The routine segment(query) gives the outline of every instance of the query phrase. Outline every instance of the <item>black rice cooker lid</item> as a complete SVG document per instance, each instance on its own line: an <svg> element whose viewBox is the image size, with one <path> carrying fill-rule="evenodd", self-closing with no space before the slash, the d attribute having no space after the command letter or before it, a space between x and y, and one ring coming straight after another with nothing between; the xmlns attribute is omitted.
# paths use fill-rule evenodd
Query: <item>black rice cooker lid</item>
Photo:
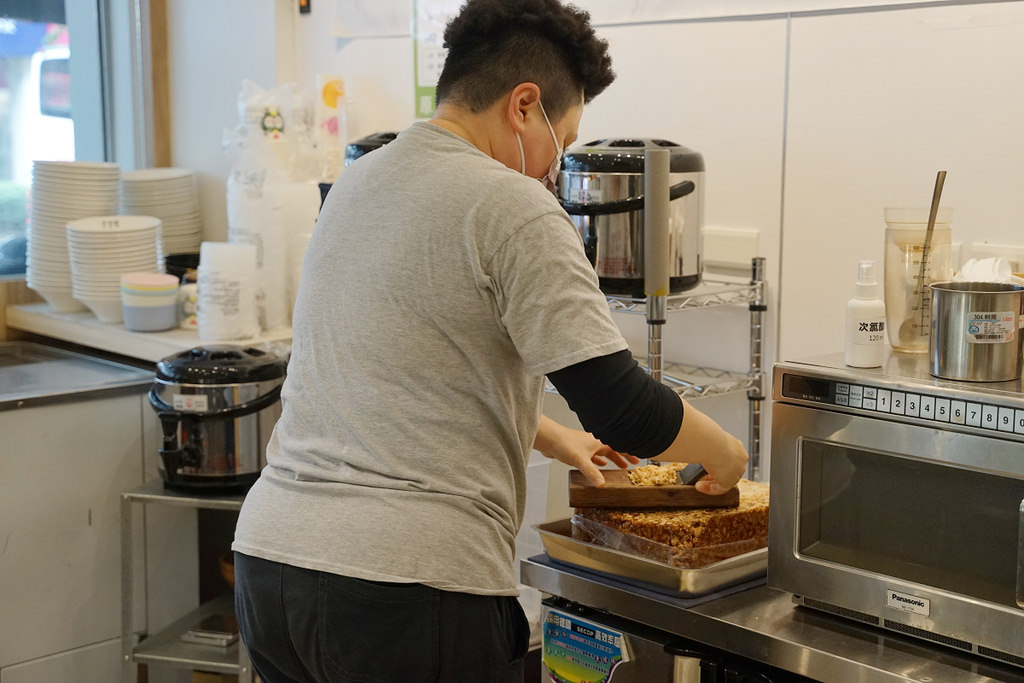
<svg viewBox="0 0 1024 683"><path fill-rule="evenodd" d="M667 149L671 150L670 161L670 172L677 173L704 172L704 159L700 153L667 140L648 138L606 138L592 141L570 149L563 158L562 171L591 173L600 172L625 173L644 173L644 154L646 149Z"/></svg>
<svg viewBox="0 0 1024 683"><path fill-rule="evenodd" d="M273 354L258 349L227 345L206 345L193 348L165 358L157 363L157 380L170 383L209 385L252 383L277 379L285 375L287 365L286 361Z"/></svg>
<svg viewBox="0 0 1024 683"><path fill-rule="evenodd" d="M356 141L349 143L346 148L346 162L351 162L370 152L383 146L394 140L398 134L397 132L379 132L367 136Z"/></svg>

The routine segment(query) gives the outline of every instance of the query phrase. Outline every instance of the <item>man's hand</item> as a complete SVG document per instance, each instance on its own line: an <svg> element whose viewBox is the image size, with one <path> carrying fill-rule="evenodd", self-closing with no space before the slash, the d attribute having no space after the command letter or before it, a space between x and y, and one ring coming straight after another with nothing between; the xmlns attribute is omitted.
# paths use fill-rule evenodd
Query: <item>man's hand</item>
<svg viewBox="0 0 1024 683"><path fill-rule="evenodd" d="M613 450L589 433L565 427L546 416L542 415L534 445L544 456L556 459L581 471L588 480L596 486L604 486L605 480L599 468L611 462L621 468L640 462L639 458Z"/></svg>

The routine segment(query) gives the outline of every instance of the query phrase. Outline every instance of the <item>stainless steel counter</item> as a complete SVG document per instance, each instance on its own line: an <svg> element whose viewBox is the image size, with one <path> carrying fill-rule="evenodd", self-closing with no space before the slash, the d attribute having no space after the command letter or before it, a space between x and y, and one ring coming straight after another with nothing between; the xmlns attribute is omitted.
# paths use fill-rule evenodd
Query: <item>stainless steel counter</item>
<svg viewBox="0 0 1024 683"><path fill-rule="evenodd" d="M621 588L601 580L597 575L576 571L565 565L552 566L537 557L521 561L522 582L541 591L641 623L733 653L827 683L917 681L924 683L950 683L991 681L1024 682L1024 671L914 639L793 605L790 596L763 585L686 609L673 604L671 597L661 599Z"/></svg>

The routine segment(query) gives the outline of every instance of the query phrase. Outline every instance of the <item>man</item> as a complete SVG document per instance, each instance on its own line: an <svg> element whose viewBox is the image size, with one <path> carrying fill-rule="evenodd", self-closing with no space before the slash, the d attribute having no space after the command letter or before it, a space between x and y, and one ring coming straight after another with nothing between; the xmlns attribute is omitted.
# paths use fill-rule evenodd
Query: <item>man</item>
<svg viewBox="0 0 1024 683"><path fill-rule="evenodd" d="M595 36L587 14L552 0L469 0L444 32L448 55L437 88L436 118L415 124L390 143L349 167L330 191L308 250L293 322L293 352L282 396L283 413L268 447L268 466L247 496L236 530L236 603L243 639L265 681L519 682L530 633L515 596L514 545L525 502L525 465L532 447L582 470L595 484L603 481L598 465L636 463L638 456L702 462L710 474L698 487L709 494L736 484L747 457L740 442L644 373L629 356L574 227L549 190L563 149L575 141L583 106L614 80L606 43ZM539 414L546 374L593 434L568 429Z"/></svg>

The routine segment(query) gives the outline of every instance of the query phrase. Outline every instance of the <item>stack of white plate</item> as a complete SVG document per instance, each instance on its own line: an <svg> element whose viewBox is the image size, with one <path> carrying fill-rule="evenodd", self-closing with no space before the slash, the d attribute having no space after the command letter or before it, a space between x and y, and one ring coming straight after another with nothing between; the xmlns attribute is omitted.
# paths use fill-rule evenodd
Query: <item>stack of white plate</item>
<svg viewBox="0 0 1024 683"><path fill-rule="evenodd" d="M198 253L202 239L201 220L198 193L193 171L179 168L152 168L125 172L122 176L121 210L122 214L155 216L161 219L163 226L162 231L163 249L166 254L183 253Z"/></svg>
<svg viewBox="0 0 1024 683"><path fill-rule="evenodd" d="M103 322L114 323L122 321L121 276L127 273L148 272L163 272L163 255L160 244L161 222L159 218L148 216L111 215L87 218L67 223L66 230L74 298L82 302Z"/></svg>
<svg viewBox="0 0 1024 683"><path fill-rule="evenodd" d="M69 256L65 228L69 221L91 216L112 214L117 212L120 171L118 164L109 163L34 161L33 170L26 278L27 285L38 293L58 312L71 312L84 310L84 306L73 297Z"/></svg>

